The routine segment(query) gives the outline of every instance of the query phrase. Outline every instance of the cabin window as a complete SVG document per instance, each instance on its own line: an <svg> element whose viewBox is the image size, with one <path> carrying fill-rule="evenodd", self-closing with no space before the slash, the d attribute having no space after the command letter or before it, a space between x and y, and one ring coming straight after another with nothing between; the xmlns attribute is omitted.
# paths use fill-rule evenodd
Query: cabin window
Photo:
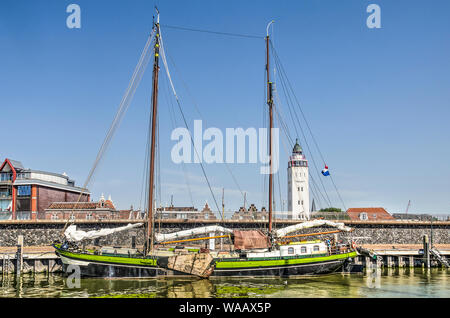
<svg viewBox="0 0 450 318"><path fill-rule="evenodd" d="M317 245L316 244L313 248L314 252L318 252L319 250L319 246Z"/></svg>
<svg viewBox="0 0 450 318"><path fill-rule="evenodd" d="M302 246L301 249L301 253L306 253L307 251L306 247L304 246Z"/></svg>
<svg viewBox="0 0 450 318"><path fill-rule="evenodd" d="M288 250L288 254L294 254L294 248L293 247L289 247Z"/></svg>

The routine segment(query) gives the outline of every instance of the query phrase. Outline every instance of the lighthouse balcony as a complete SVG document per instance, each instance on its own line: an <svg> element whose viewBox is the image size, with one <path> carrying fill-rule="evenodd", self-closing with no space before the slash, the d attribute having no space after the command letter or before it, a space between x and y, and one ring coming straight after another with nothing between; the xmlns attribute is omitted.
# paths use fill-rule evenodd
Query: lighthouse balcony
<svg viewBox="0 0 450 318"><path fill-rule="evenodd" d="M308 167L308 162L305 160L291 160L290 162L289 160L288 166L289 168L294 167Z"/></svg>

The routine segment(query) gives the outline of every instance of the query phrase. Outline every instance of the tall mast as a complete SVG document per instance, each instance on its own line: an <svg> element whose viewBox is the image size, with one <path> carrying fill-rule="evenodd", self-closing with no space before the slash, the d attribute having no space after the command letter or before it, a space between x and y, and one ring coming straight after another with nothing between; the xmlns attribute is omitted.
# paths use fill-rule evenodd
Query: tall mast
<svg viewBox="0 0 450 318"><path fill-rule="evenodd" d="M150 157L149 180L148 211L148 220L146 238L146 245L147 247L146 254L153 249L153 222L153 212L154 204L153 206L154 194L154 176L155 154L156 136L157 114L158 92L158 85L159 63L160 34L159 27L159 12L156 8L157 14L157 21L154 25L156 36L155 34L154 57L153 76L152 99L152 120L151 131L152 129L151 138Z"/></svg>
<svg viewBox="0 0 450 318"><path fill-rule="evenodd" d="M271 21L267 26L266 31L266 65L267 87L267 103L269 107L269 129L270 133L269 134L269 161L270 165L269 184L269 196L268 200L269 204L269 222L268 229L270 234L272 230L272 197L273 183L272 150L272 141L273 113L273 109L272 86L272 82L270 82L269 61L269 26L275 21Z"/></svg>

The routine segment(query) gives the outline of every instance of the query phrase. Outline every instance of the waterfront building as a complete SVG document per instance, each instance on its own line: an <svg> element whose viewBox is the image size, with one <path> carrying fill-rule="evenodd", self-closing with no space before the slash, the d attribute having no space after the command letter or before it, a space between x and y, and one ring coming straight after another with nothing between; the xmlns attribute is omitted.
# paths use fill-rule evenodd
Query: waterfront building
<svg viewBox="0 0 450 318"><path fill-rule="evenodd" d="M143 217L139 211L135 211L132 207L128 210L117 210L110 196L106 201L102 193L98 202L53 202L45 211L43 218L49 220L107 220L130 219L141 219Z"/></svg>
<svg viewBox="0 0 450 318"><path fill-rule="evenodd" d="M156 213L155 218L158 219L165 219L163 220L172 219L199 220L216 220L217 218L210 208L206 201L205 205L201 211L193 207L178 207L171 205L167 207L161 207L156 209Z"/></svg>
<svg viewBox="0 0 450 318"><path fill-rule="evenodd" d="M61 174L36 170L25 169L21 162L9 159L5 159L0 168L0 219L34 219L41 218L42 214L47 207L53 202L62 202L77 201L80 196L80 202L90 202L90 191L75 186L75 181L70 179L65 173Z"/></svg>
<svg viewBox="0 0 450 318"><path fill-rule="evenodd" d="M251 204L249 208L247 209L243 207L240 207L240 209L234 213L231 219L234 220L268 220L268 213L265 208L266 207L262 207L261 211L258 211L258 210L254 204Z"/></svg>
<svg viewBox="0 0 450 318"><path fill-rule="evenodd" d="M288 219L299 219L306 220L310 219L309 194L309 179L308 162L297 139L292 152L292 154L289 159L287 173L288 171Z"/></svg>
<svg viewBox="0 0 450 318"><path fill-rule="evenodd" d="M350 208L346 211L351 220L356 220L356 221L360 220L365 221L369 220L370 221L388 220L392 220L396 219L383 208L381 207L366 207L364 208Z"/></svg>

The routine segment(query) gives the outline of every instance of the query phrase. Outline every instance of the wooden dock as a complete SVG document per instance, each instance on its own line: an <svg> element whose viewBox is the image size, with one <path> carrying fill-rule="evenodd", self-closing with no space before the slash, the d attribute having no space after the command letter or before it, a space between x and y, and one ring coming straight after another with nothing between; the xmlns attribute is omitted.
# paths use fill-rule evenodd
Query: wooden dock
<svg viewBox="0 0 450 318"><path fill-rule="evenodd" d="M394 245L390 244L362 244L361 247L367 250L372 251L376 258L366 255L359 255L355 260L356 264L361 264L367 267L370 264L379 267L385 266L386 267L427 267L426 257L426 253L424 253L424 245L420 244L398 244ZM450 244L434 244L433 247L438 251L441 256L447 260L450 260ZM431 258L430 266L444 266L438 260Z"/></svg>
<svg viewBox="0 0 450 318"><path fill-rule="evenodd" d="M18 264L21 269L20 273L29 273L31 272L36 273L45 272L49 273L61 271L61 264L59 258L54 252L53 246L32 246L26 247L26 246L22 248L21 262ZM0 270L3 275L11 273L17 273L18 261L18 248L14 247L0 247L0 259L1 265Z"/></svg>
<svg viewBox="0 0 450 318"><path fill-rule="evenodd" d="M424 246L420 244L399 244L393 245L389 244L363 244L360 246L367 250L373 251L378 258L374 259L366 255L360 255L355 259L356 263L366 266L371 265L375 265L381 267L422 267L426 263L422 251ZM38 273L43 272L52 273L62 271L61 263L52 246L25 246L21 248L22 254L22 260L19 266L22 268L22 273ZM3 275L16 272L18 261L17 263L18 247L0 247L0 270ZM435 244L433 247L438 250L440 254L448 260L450 260L450 244ZM435 260L431 262L431 266L441 266Z"/></svg>

